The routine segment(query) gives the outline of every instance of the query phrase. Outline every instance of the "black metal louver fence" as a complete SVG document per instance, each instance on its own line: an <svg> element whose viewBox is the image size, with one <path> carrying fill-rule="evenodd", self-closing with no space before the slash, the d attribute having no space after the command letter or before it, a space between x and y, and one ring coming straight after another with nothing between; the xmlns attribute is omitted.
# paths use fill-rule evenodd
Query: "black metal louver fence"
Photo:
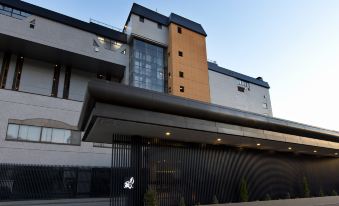
<svg viewBox="0 0 339 206"><path fill-rule="evenodd" d="M30 165L0 164L0 200L11 200L34 199L49 199L64 198L87 197L109 197L110 177L110 169L108 168L71 167L65 166L54 166Z"/></svg>
<svg viewBox="0 0 339 206"><path fill-rule="evenodd" d="M180 198L184 198L186 205L205 204L211 204L214 196L218 199L220 203L235 202L240 201L240 188L242 179L246 180L248 186L249 200L253 201L265 199L268 195L273 199L283 199L288 196L295 197L303 197L303 178L307 178L312 196L318 196L321 188L328 195L334 190L339 190L339 158L325 158L298 154L235 148L219 145L208 145L185 143L138 137L115 136L113 145L112 174L112 196L111 203L115 206L127 206L143 205L144 195L148 188L152 188L156 192L159 205L164 206L178 205ZM124 188L124 183L134 177L133 189Z"/></svg>

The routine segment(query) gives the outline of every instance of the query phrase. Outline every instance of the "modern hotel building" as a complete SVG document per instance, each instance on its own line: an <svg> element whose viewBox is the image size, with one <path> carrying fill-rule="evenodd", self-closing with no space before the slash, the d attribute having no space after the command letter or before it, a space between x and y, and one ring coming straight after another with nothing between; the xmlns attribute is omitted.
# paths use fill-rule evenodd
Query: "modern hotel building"
<svg viewBox="0 0 339 206"><path fill-rule="evenodd" d="M111 205L142 205L145 193L149 187L154 190L160 205L176 205L182 197L188 205L212 203L213 197L217 197L220 203L240 201L240 188L246 183L250 200L261 200L268 195L273 198L303 197L303 183L307 180L313 197L321 191L327 194L334 190L339 191L339 161L338 157L339 143L339 133L324 129L273 117L268 83L260 77L254 78L229 70L207 60L206 32L200 24L173 13L166 16L134 3L123 29L119 31L92 21L88 23L18 0L0 0L0 185L0 200L90 197L112 197Z"/></svg>

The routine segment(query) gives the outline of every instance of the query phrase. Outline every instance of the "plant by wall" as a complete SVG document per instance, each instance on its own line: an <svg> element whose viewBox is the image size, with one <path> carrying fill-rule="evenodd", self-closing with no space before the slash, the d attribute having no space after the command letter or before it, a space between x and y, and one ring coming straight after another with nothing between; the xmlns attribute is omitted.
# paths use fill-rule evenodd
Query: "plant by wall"
<svg viewBox="0 0 339 206"><path fill-rule="evenodd" d="M213 195L212 202L214 204L219 204L219 202L216 196L217 195Z"/></svg>
<svg viewBox="0 0 339 206"><path fill-rule="evenodd" d="M186 206L185 203L184 197L181 197L179 202L179 206Z"/></svg>
<svg viewBox="0 0 339 206"><path fill-rule="evenodd" d="M247 183L247 180L244 178L242 178L240 186L240 201L243 202L248 202L249 198Z"/></svg>
<svg viewBox="0 0 339 206"><path fill-rule="evenodd" d="M337 196L338 195L336 191L334 189L331 194L333 196Z"/></svg>
<svg viewBox="0 0 339 206"><path fill-rule="evenodd" d="M267 193L264 200L267 201L271 200L271 196L268 194Z"/></svg>
<svg viewBox="0 0 339 206"><path fill-rule="evenodd" d="M319 197L324 197L325 195L322 188L320 188L319 195Z"/></svg>
<svg viewBox="0 0 339 206"><path fill-rule="evenodd" d="M289 192L287 192L286 197L286 199L291 199L291 196Z"/></svg>
<svg viewBox="0 0 339 206"><path fill-rule="evenodd" d="M306 177L304 175L303 180L303 197L307 198L310 197L310 191L308 181Z"/></svg>
<svg viewBox="0 0 339 206"><path fill-rule="evenodd" d="M159 205L157 201L157 196L156 191L149 187L147 191L144 196L144 205L147 206L157 206Z"/></svg>

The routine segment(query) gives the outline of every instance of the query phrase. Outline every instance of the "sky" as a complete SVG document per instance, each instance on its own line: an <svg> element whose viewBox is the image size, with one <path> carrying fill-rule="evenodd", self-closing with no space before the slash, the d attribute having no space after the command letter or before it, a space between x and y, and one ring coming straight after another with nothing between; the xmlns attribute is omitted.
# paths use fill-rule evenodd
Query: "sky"
<svg viewBox="0 0 339 206"><path fill-rule="evenodd" d="M134 1L140 4L167 16L172 12L178 14L201 24L207 33L207 47L208 59L215 61L221 66L253 77L262 76L270 85L270 93L274 117L290 120L328 129L339 131L339 11L339 1L335 0L203 0L138 0L132 1L128 0L26 0L26 1L63 14L88 22L91 18L122 29Z"/></svg>

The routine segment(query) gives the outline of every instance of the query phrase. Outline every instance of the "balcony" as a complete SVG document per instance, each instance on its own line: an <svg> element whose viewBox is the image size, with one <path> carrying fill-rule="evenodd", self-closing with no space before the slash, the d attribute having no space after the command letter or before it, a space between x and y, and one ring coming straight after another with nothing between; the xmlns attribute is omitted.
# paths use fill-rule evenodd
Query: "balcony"
<svg viewBox="0 0 339 206"><path fill-rule="evenodd" d="M118 79L122 79L126 65L128 65L128 45L123 42L109 39L113 46L109 47L101 42L103 37L93 33L80 29L81 24L86 24L87 27L93 30L97 27L103 29L101 26L83 22L67 17L76 22L73 24L80 24L79 28L74 27L25 12L4 6L0 4L0 50L8 51L31 58L46 61L53 63L68 65L87 71L94 72L98 70L109 70ZM105 38L105 44L109 38Z"/></svg>

